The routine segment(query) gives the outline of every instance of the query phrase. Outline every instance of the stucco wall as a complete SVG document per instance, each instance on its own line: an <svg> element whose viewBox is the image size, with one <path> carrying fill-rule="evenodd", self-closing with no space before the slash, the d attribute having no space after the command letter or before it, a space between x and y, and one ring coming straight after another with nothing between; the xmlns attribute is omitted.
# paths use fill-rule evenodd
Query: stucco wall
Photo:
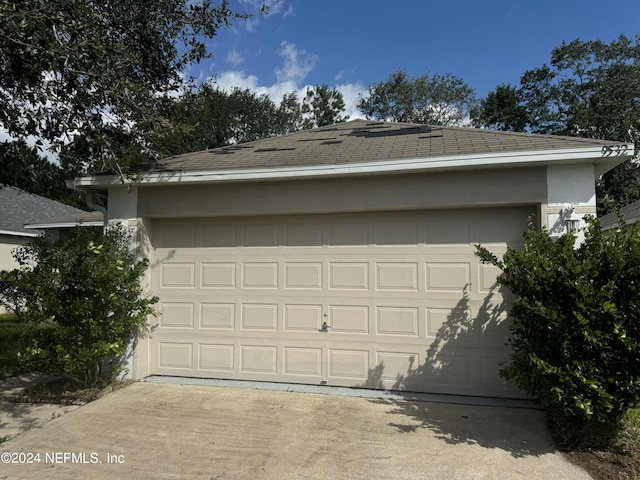
<svg viewBox="0 0 640 480"><path fill-rule="evenodd" d="M291 181L279 181L141 188L137 194L139 201L137 215L141 217L161 218L205 216L223 216L328 213L424 209L429 208L460 208L472 206L528 205L544 203L546 199L547 183L545 167L534 168L473 170L461 172L430 173ZM122 194L112 196L114 201L123 202ZM110 194L110 209L113 200Z"/></svg>
<svg viewBox="0 0 640 480"><path fill-rule="evenodd" d="M10 270L18 267L18 266L13 257L12 253L14 249L29 242L32 238L10 235L0 234L0 270Z"/></svg>

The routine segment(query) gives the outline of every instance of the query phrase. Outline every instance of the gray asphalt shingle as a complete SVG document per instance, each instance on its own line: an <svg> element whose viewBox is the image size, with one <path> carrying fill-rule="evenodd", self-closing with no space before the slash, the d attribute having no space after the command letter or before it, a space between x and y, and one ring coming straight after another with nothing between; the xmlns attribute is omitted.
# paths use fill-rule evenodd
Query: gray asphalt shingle
<svg viewBox="0 0 640 480"><path fill-rule="evenodd" d="M355 163L491 153L533 151L603 146L606 141L581 138L496 131L472 128L447 127L416 124L378 122L363 120L355 120L348 122L266 139L165 158L145 168L146 171L240 170L246 169L340 165ZM615 145L620 142L608 142Z"/></svg>
<svg viewBox="0 0 640 480"><path fill-rule="evenodd" d="M30 193L8 185L0 184L0 230L32 234L35 231L23 228L25 224L42 223L49 219L72 215L79 215L87 212L68 205Z"/></svg>

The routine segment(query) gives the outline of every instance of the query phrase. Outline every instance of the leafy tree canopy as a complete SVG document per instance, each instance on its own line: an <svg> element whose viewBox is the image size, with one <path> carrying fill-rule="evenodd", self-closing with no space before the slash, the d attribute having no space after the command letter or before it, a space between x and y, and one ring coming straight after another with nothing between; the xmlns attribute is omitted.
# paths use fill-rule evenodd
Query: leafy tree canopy
<svg viewBox="0 0 640 480"><path fill-rule="evenodd" d="M442 75L437 74L431 75L427 74L410 78L405 71L401 70L391 74L387 80L368 87L368 96L360 98L357 107L367 118L384 121L409 122L442 125L460 125L468 118L472 109L476 103L475 91L461 79L449 73Z"/></svg>
<svg viewBox="0 0 640 480"><path fill-rule="evenodd" d="M6 0L0 4L0 124L17 138L32 135L44 139L59 147L71 137L84 137L98 159L97 165L89 165L93 169L109 168L125 149L135 146L139 151L146 146L145 132L163 130L167 125L157 114L156 104L159 98L182 87L184 67L208 56L205 39L214 37L218 30L245 16L232 12L226 0L216 4L210 0L150 0L140 1L122 0L100 1L62 0L28 1Z"/></svg>
<svg viewBox="0 0 640 480"><path fill-rule="evenodd" d="M522 75L519 88L502 84L484 98L473 114L474 125L490 128L548 134L553 134L629 142L635 144L636 154L640 153L640 34L633 39L622 35L608 44L600 40L585 41L578 39L568 43L563 43L552 50L550 63L526 72ZM608 200L615 206L624 206L640 198L640 169L637 162L630 161L603 175L597 185L599 213L606 213Z"/></svg>
<svg viewBox="0 0 640 480"><path fill-rule="evenodd" d="M342 93L335 89L331 89L326 85L322 84L311 88L307 88L305 97L301 109L302 114L306 116L303 121L303 128L307 129L335 124L345 122L350 117L342 115L345 109L345 105Z"/></svg>
<svg viewBox="0 0 640 480"><path fill-rule="evenodd" d="M67 189L65 181L65 171L58 165L41 156L36 148L28 146L22 139L14 142L8 141L0 143L0 184L10 185L32 193L80 208L87 208L80 194Z"/></svg>
<svg viewBox="0 0 640 480"><path fill-rule="evenodd" d="M306 128L312 128L344 121L349 117L342 116L345 106L341 93L334 89L329 89L326 85L309 88L301 105L296 92L291 92L284 95L278 106L265 94L258 94L247 89L234 88L229 92L220 89L213 83L205 83L177 98L166 98L161 106L163 115L176 127L170 132L165 131L151 138L150 146L159 155L173 155L251 141L294 132Z"/></svg>
<svg viewBox="0 0 640 480"><path fill-rule="evenodd" d="M484 127L496 130L521 132L525 130L527 123L527 112L524 106L520 102L520 98L518 93L518 89L510 85L503 84L498 86L495 90L489 93L486 98L480 100L479 105L471 111L474 127Z"/></svg>

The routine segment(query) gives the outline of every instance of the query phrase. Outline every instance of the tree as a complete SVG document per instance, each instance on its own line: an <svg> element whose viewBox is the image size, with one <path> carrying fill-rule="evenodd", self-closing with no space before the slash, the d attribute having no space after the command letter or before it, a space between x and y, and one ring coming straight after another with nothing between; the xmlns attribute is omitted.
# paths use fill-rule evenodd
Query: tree
<svg viewBox="0 0 640 480"><path fill-rule="evenodd" d="M285 95L279 107L265 94L258 94L247 89L234 88L230 93L219 89L214 83L206 83L176 99L166 99L162 115L168 118L177 128L170 132L165 132L151 139L151 148L160 155L174 155L256 140L294 131L300 128L301 119L300 106L295 93Z"/></svg>
<svg viewBox="0 0 640 480"><path fill-rule="evenodd" d="M345 122L350 117L342 115L345 109L345 105L342 93L335 89L331 89L325 84L311 88L307 88L305 97L302 104L301 111L304 117L303 124L303 129L308 129L330 125Z"/></svg>
<svg viewBox="0 0 640 480"><path fill-rule="evenodd" d="M146 132L163 130L166 126L165 119L158 117L156 104L162 97L182 87L184 68L208 56L205 40L214 37L218 29L226 27L234 20L247 17L230 11L227 0L215 4L210 0L147 0L143 2L116 0L100 2L58 0L28 1L6 0L0 4L0 123L10 134L21 138L30 135L45 139L58 148L71 138L84 137L98 156L97 163L82 166L95 169L112 168L115 160L123 162L118 156L123 145L135 146L144 152L146 144Z"/></svg>
<svg viewBox="0 0 640 480"><path fill-rule="evenodd" d="M503 271L497 282L508 287L515 296L510 313L512 320L509 339L513 351L510 362L501 370L501 375L542 402L568 443L583 446L605 447L615 439L626 411L640 402L640 230L627 231L624 226L607 233L602 231L597 220L590 218L584 233L585 240L577 247L575 234L564 235L554 242L546 231L537 231L531 223L524 237L524 249L516 250L509 247L501 260L483 247L477 244L477 254L484 263L491 263Z"/></svg>
<svg viewBox="0 0 640 480"><path fill-rule="evenodd" d="M78 194L67 189L65 181L65 172L60 166L39 155L37 149L29 146L22 140L16 141L7 141L0 143L0 184L10 185L35 194L81 208L87 207L82 199Z"/></svg>
<svg viewBox="0 0 640 480"><path fill-rule="evenodd" d="M282 99L277 111L276 117L277 133L283 135L299 131L302 127L302 108L298 99L296 91L285 94Z"/></svg>
<svg viewBox="0 0 640 480"><path fill-rule="evenodd" d="M528 129L533 132L557 134L628 142L635 144L636 155L640 150L640 34L633 40L622 36L608 44L600 40L590 41L575 40L553 49L550 64L525 72L521 80L520 96L522 105L527 109ZM630 202L640 199L640 166L633 160L608 172L598 181L597 188L599 213L605 213L608 209L604 199L612 200L614 205L623 206Z"/></svg>
<svg viewBox="0 0 640 480"><path fill-rule="evenodd" d="M155 313L153 306L159 299L146 295L140 283L147 270L148 260L138 260L129 249L129 237L122 228L113 227L106 232L89 227L77 227L54 243L41 237L18 249L13 255L21 268L8 272L0 272L0 301L17 314L19 320L49 324L45 337L38 339L21 354L22 361L40 371L61 374L74 379L84 386L99 385L114 380L123 368L123 356L129 343L146 321L147 316Z"/></svg>
<svg viewBox="0 0 640 480"><path fill-rule="evenodd" d="M442 75L435 74L431 76L427 74L409 79L405 71L400 70L391 74L387 80L368 87L368 96L360 98L357 107L367 118L385 121L421 123L440 125L460 125L466 122L476 102L475 91L461 79L449 73Z"/></svg>
<svg viewBox="0 0 640 480"><path fill-rule="evenodd" d="M489 128L495 130L523 132L527 124L527 112L524 106L520 104L520 99L517 88L510 85L503 84L498 86L494 91L488 93L487 97L480 100L479 105L471 111L471 116L475 127Z"/></svg>

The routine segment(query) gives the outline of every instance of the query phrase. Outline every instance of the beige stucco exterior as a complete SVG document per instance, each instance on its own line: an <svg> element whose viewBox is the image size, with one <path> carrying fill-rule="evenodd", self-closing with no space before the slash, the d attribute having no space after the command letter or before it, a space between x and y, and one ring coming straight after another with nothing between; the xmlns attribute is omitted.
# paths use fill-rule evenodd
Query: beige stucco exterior
<svg viewBox="0 0 640 480"><path fill-rule="evenodd" d="M15 235L0 234L0 270L9 270L19 267L13 256L13 253L15 249L29 242L33 238L30 237Z"/></svg>

